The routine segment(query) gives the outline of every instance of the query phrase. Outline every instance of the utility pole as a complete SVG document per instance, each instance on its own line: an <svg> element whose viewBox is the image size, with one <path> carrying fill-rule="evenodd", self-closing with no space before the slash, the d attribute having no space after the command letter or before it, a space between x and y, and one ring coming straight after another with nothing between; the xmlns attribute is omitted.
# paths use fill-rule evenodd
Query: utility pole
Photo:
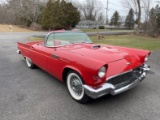
<svg viewBox="0 0 160 120"><path fill-rule="evenodd" d="M107 0L106 13L106 26L108 23L108 8L109 0Z"/></svg>

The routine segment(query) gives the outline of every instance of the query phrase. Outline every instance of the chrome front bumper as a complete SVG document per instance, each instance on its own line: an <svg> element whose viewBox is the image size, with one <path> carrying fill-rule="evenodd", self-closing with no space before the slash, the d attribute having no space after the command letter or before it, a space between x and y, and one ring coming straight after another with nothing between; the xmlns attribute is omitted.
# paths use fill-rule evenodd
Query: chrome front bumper
<svg viewBox="0 0 160 120"><path fill-rule="evenodd" d="M150 71L150 67L149 66L145 64L143 67L143 71L141 75L138 79L135 80L131 83L127 85L117 89L116 88L115 86L109 83L105 83L103 84L98 88L97 89L89 86L87 85L83 85L84 89L85 89L85 93L90 97L94 99L95 99L108 94L115 95L119 94L130 89L134 87L146 77L147 73L147 71Z"/></svg>

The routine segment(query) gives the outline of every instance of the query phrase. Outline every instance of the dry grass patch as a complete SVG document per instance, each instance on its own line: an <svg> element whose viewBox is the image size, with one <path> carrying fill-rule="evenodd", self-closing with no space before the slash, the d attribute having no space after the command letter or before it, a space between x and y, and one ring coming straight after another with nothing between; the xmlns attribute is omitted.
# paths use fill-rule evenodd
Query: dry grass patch
<svg viewBox="0 0 160 120"><path fill-rule="evenodd" d="M6 24L0 24L0 32L33 32L33 30L30 30L26 28L22 28L16 25L12 25L12 30L10 30L10 25Z"/></svg>

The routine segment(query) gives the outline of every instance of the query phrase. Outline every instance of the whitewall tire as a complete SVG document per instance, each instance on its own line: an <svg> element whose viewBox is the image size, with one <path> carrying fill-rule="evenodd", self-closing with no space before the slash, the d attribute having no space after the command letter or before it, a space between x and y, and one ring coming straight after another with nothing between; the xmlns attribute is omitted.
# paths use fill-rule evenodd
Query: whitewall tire
<svg viewBox="0 0 160 120"><path fill-rule="evenodd" d="M66 80L67 84L67 87L70 94L73 99L80 103L85 103L90 100L89 99L89 98L85 93L83 85L83 81L82 77L76 72L74 71L69 71L67 75L67 82Z"/></svg>

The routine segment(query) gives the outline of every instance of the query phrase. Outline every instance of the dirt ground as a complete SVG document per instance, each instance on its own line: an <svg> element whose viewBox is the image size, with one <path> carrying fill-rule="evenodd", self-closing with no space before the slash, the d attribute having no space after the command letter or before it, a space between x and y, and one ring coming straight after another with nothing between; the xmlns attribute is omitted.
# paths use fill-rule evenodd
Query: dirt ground
<svg viewBox="0 0 160 120"><path fill-rule="evenodd" d="M18 26L14 25L2 24L0 24L0 32L33 32L33 31L26 28L22 28Z"/></svg>

